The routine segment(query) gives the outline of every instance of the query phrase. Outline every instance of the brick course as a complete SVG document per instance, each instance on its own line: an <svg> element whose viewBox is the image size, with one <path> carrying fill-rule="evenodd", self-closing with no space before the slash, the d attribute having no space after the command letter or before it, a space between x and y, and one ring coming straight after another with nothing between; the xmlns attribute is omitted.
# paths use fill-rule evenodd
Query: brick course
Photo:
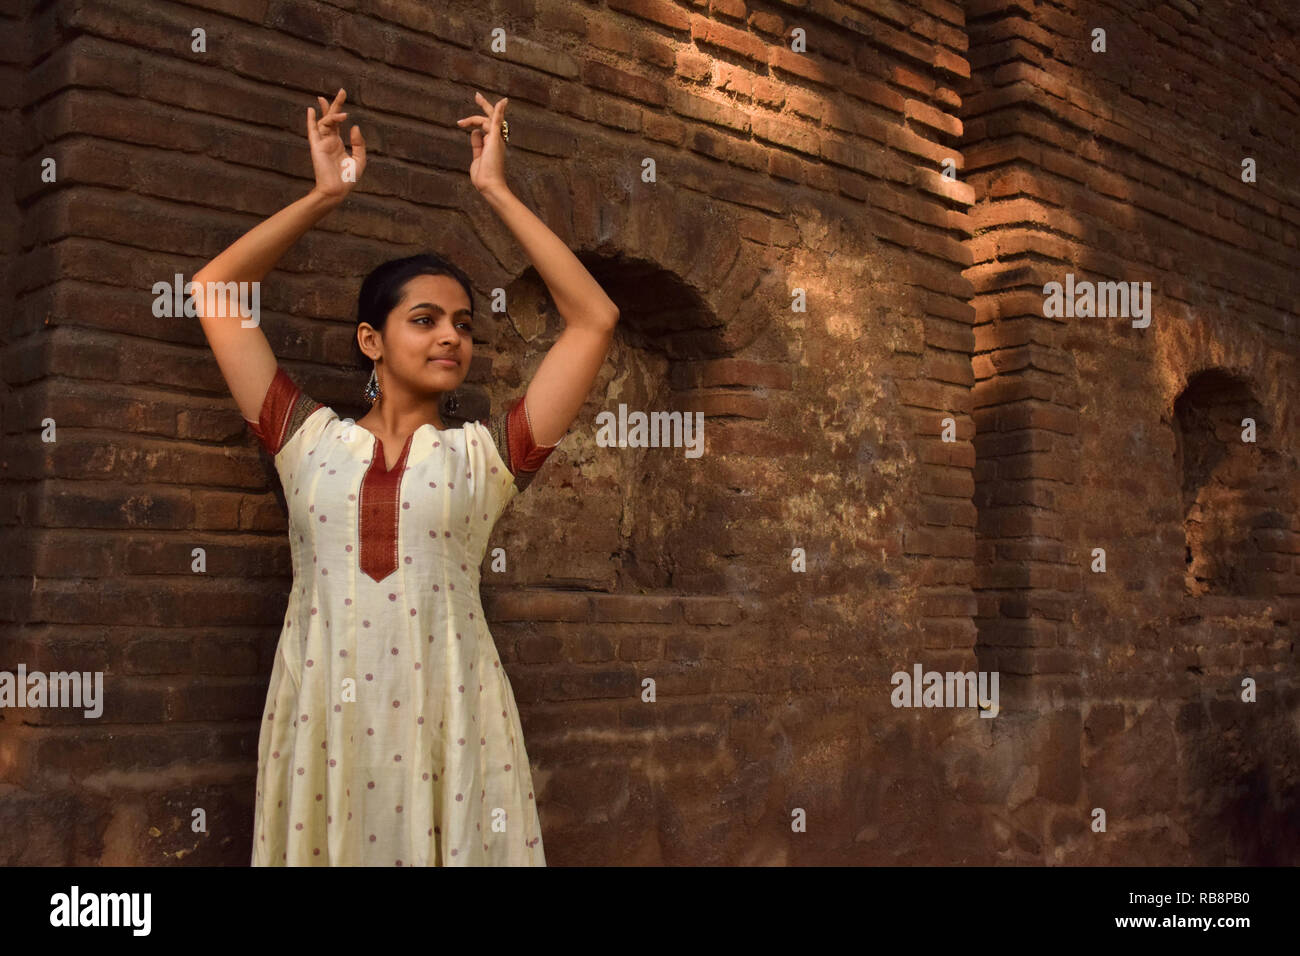
<svg viewBox="0 0 1300 956"><path fill-rule="evenodd" d="M1108 53L1090 53L1087 4L1033 0L850 0L846 3L557 0L504 8L508 50L494 55L479 7L394 0L352 8L313 0L224 0L200 8L158 0L90 0L44 7L27 0L0 25L5 223L0 239L9 316L0 339L1 668L104 670L106 707L97 722L57 709L0 713L0 811L6 864L246 864L249 854L257 731L290 575L281 490L228 394L197 322L153 318L151 284L193 272L241 233L310 188L301 110L342 84L373 151L361 188L285 257L263 286L263 327L277 356L314 397L355 416L363 377L349 368L356 287L378 261L434 248L519 306L484 323L466 390L492 410L524 388L558 329L527 256L469 186L467 141L453 120L473 110L472 91L511 98L510 185L588 265L623 313L614 349L568 438L493 533L509 571L483 571L484 605L521 709L551 863L1296 863L1295 641L1300 594L1296 305L1300 195L1289 172L1300 126L1299 16L1285 3L1104 3ZM971 713L891 708L889 676L918 660L928 669L999 669L1003 679L998 735ZM705 414L706 455L597 446L594 416L619 404ZM1153 320L1045 318L1042 286L1065 276L1153 283ZM1255 448L1224 442L1241 407L1261 419ZM175 825L203 805L210 830L197 844ZM1259 704L1239 703L1240 677L1259 681ZM1110 835L1087 829L1092 807L1108 809ZM1258 159L1259 183L1240 182L1241 156ZM820 823L792 835L793 806ZM1107 574L1091 573L1092 548L1106 548ZM40 181L45 156L58 160L57 183ZM190 30L202 26L208 52L191 52ZM640 701L643 678L656 679L657 703ZM43 419L56 420L58 442L40 441Z"/></svg>

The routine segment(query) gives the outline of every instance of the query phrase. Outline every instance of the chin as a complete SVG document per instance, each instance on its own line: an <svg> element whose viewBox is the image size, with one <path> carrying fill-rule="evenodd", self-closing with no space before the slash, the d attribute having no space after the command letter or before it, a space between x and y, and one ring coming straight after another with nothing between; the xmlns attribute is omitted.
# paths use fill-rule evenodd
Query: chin
<svg viewBox="0 0 1300 956"><path fill-rule="evenodd" d="M455 368L447 368L431 365L428 368L428 376L431 381L439 383L439 387L456 388L461 382L462 378L460 374L461 370L459 366Z"/></svg>

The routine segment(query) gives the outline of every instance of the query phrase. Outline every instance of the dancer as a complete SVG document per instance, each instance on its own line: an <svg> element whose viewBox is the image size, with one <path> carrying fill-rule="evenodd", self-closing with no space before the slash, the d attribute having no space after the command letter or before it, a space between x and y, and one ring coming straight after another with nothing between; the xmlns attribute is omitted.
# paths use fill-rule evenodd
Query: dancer
<svg viewBox="0 0 1300 956"><path fill-rule="evenodd" d="M439 401L466 379L472 357L473 299L470 280L453 263L431 254L386 261L366 277L359 293L356 345L374 366L365 394L374 406L355 424L315 401L279 366L260 327L241 322L231 283L259 282L300 236L345 199L366 168L366 142L354 124L350 155L341 135L346 94L307 110L307 130L316 182L311 192L249 231L196 275L201 323L237 406L274 461L288 502L293 581L260 729L252 865L545 865L536 798L516 704L479 601L479 572L490 532L509 500L527 486L584 404L611 343L619 311L570 250L508 190L505 179L506 103L474 95L483 112L457 121L471 135L471 182L525 248L567 324L524 392L486 423L461 419Z"/></svg>

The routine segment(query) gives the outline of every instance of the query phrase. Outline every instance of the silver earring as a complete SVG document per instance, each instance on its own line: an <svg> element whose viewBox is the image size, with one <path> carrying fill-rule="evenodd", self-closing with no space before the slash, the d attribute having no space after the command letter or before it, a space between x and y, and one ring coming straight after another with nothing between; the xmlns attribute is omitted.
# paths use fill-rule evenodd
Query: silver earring
<svg viewBox="0 0 1300 956"><path fill-rule="evenodd" d="M380 394L380 389L377 377L376 372L373 368L371 375L363 391L364 398L372 405L376 402Z"/></svg>

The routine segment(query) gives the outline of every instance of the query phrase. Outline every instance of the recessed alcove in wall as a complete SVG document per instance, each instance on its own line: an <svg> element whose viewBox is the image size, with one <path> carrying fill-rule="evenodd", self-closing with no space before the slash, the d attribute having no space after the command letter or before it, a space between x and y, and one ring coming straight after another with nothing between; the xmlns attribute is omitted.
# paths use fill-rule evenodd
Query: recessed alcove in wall
<svg viewBox="0 0 1300 956"><path fill-rule="evenodd" d="M1259 547L1258 532L1289 526L1287 516L1281 506L1282 478L1274 464L1279 456L1271 452L1270 423L1248 380L1216 367L1194 374L1174 403L1177 467L1180 473L1186 562L1185 582L1187 593L1194 595L1266 596L1275 590L1269 567L1273 556ZM1243 441L1244 418L1255 422L1255 442Z"/></svg>
<svg viewBox="0 0 1300 956"><path fill-rule="evenodd" d="M598 445L597 415L609 411L617 424L621 412L666 413L684 424L686 398L696 390L686 368L691 362L726 357L736 345L725 340L722 324L693 289L676 274L644 260L583 255L583 264L621 311L614 341L589 399L563 446L572 454L591 456L584 470L593 480L575 489L553 488L547 493L595 495L602 499L577 501L578 513L595 522L614 516L618 532L602 566L584 578L554 581L573 587L625 591L710 591L719 560L717 535L709 532L708 524L717 492L701 458L688 458L684 447L607 447ZM527 344L528 368L502 371L522 384L529 380L565 326L536 270L531 268L507 287L507 315L502 318Z"/></svg>

